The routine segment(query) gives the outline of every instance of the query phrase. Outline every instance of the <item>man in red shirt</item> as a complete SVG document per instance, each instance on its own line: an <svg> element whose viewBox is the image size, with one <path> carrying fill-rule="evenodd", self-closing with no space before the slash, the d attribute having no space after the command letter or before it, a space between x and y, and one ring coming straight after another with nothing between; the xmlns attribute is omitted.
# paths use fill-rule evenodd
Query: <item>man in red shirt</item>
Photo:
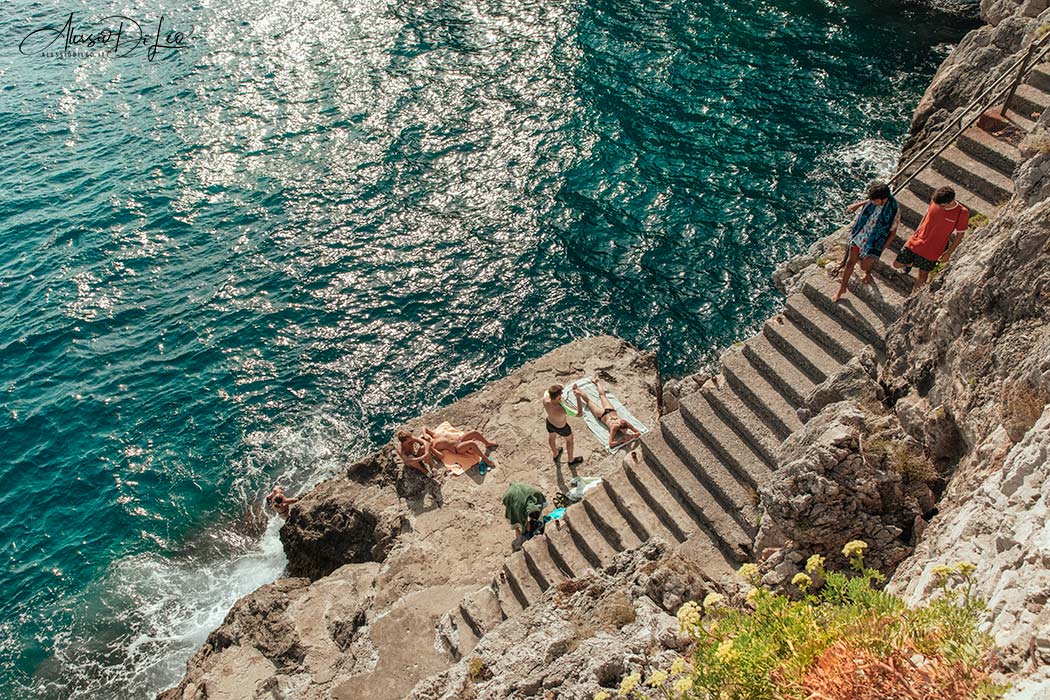
<svg viewBox="0 0 1050 700"><path fill-rule="evenodd" d="M969 224L969 210L955 200L955 191L949 187L941 187L935 191L930 205L920 225L908 240L894 262L896 268L919 268L913 288L913 292L925 284L938 261L946 263L959 245Z"/></svg>

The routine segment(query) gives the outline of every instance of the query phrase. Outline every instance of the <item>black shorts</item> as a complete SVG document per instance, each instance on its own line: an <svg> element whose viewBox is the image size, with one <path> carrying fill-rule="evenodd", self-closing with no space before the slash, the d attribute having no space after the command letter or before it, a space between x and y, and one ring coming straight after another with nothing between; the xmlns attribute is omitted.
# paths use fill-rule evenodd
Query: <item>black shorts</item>
<svg viewBox="0 0 1050 700"><path fill-rule="evenodd" d="M937 263L937 260L931 261L915 253L910 249L905 246L898 254L896 259L897 263L907 267L914 267L928 272L933 270Z"/></svg>
<svg viewBox="0 0 1050 700"><path fill-rule="evenodd" d="M555 433L563 437L569 437L572 433L571 427L567 422L565 426L559 428L554 425L547 418L546 423L546 428L548 433Z"/></svg>

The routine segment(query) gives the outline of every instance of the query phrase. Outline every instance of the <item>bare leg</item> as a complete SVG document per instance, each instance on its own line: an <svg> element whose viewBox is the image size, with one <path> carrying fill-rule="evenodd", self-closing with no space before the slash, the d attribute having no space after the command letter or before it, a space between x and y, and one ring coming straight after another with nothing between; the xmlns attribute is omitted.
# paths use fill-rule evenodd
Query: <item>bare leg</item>
<svg viewBox="0 0 1050 700"><path fill-rule="evenodd" d="M608 399L606 393L597 376L593 377L593 381L598 391L603 411L607 409L612 409L614 408Z"/></svg>
<svg viewBox="0 0 1050 700"><path fill-rule="evenodd" d="M584 394L578 389L574 388L578 403L581 399L586 402L587 407L595 417L600 419L603 409L602 405L596 403L591 400L590 397Z"/></svg>
<svg viewBox="0 0 1050 700"><path fill-rule="evenodd" d="M858 259L859 255L859 250L851 246L849 257L843 270L839 289L833 298L833 302L837 302L846 294L848 283Z"/></svg>
<svg viewBox="0 0 1050 700"><path fill-rule="evenodd" d="M558 452L555 433L549 433L549 444L553 458L557 458ZM570 448L570 458L571 456L571 446Z"/></svg>
<svg viewBox="0 0 1050 700"><path fill-rule="evenodd" d="M871 271L875 263L875 258L868 257L860 262L860 267L865 273L862 281L867 284L873 284L874 281L871 274Z"/></svg>
<svg viewBox="0 0 1050 700"><path fill-rule="evenodd" d="M572 434L571 434L565 438L566 447L567 451L567 457L570 464L573 460L574 452L574 438Z"/></svg>
<svg viewBox="0 0 1050 700"><path fill-rule="evenodd" d="M463 434L460 438L460 442L467 441L476 441L481 443L488 447L498 447L498 443L492 442L485 438L480 431L472 430Z"/></svg>
<svg viewBox="0 0 1050 700"><path fill-rule="evenodd" d="M915 280L912 292L913 293L926 284L929 276L929 272L924 270L919 269L917 272L916 280Z"/></svg>

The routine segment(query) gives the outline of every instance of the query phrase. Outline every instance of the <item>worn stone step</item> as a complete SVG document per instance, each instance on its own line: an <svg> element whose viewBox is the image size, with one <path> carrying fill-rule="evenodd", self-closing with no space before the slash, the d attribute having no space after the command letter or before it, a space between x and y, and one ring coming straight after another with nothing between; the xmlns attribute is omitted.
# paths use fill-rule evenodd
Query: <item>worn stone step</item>
<svg viewBox="0 0 1050 700"><path fill-rule="evenodd" d="M695 395L685 398L681 403L679 411L691 429L703 439L737 478L748 485L753 492L766 482L775 465L766 462L761 454L753 448L718 415L704 397Z"/></svg>
<svg viewBox="0 0 1050 700"><path fill-rule="evenodd" d="M908 186L919 198L929 202L937 189L943 186L950 186L955 191L957 200L964 205L973 213L980 213L989 218L993 217L999 202L992 202L974 192L959 182L935 170L927 168L916 175Z"/></svg>
<svg viewBox="0 0 1050 700"><path fill-rule="evenodd" d="M587 560L596 569L601 569L608 565L617 552L601 533L593 522L584 508L580 506L567 509L564 520L574 543Z"/></svg>
<svg viewBox="0 0 1050 700"><path fill-rule="evenodd" d="M603 486L624 517L631 522L631 526L640 540L644 541L654 537L662 538L670 544L680 541L677 533L663 523L658 513L653 510L638 491L627 475L627 465L603 481Z"/></svg>
<svg viewBox="0 0 1050 700"><path fill-rule="evenodd" d="M738 394L730 388L723 377L717 376L708 381L699 392L718 416L755 452L760 455L765 463L774 466L777 462L776 455L782 442L762 420L744 404Z"/></svg>
<svg viewBox="0 0 1050 700"><path fill-rule="evenodd" d="M749 360L741 347L725 352L721 359L722 375L730 386L740 397L743 403L753 412L773 431L778 443L801 425L794 413L795 409L768 381Z"/></svg>
<svg viewBox="0 0 1050 700"><path fill-rule="evenodd" d="M605 489L600 487L595 487L588 491L583 502L584 507L593 523L609 544L617 552L636 547L643 541L635 534L630 525L623 517Z"/></svg>
<svg viewBox="0 0 1050 700"><path fill-rule="evenodd" d="M464 596L459 605L461 615L474 632L476 636L480 637L506 619L495 590L490 586L486 586Z"/></svg>
<svg viewBox="0 0 1050 700"><path fill-rule="evenodd" d="M545 592L550 587L564 580L569 577L558 566L550 554L549 543L545 536L539 536L525 542L522 549L527 567L541 590ZM548 523L548 527L555 529L554 523Z"/></svg>
<svg viewBox="0 0 1050 700"><path fill-rule="evenodd" d="M923 199L910 189L894 191L894 196L897 200L900 207L901 223L909 228L908 234L904 236L900 229L898 237L904 242L919 225L929 207L929 199Z"/></svg>
<svg viewBox="0 0 1050 700"><path fill-rule="evenodd" d="M740 480L709 446L696 434L679 411L661 417L660 426L664 438L682 462L689 468L693 475L714 498L721 508L737 521L751 539L755 533L757 493Z"/></svg>
<svg viewBox="0 0 1050 700"><path fill-rule="evenodd" d="M1003 202L1011 197L1013 190L1013 182L1008 176L968 155L956 146L951 146L935 158L932 167L951 180L961 183L989 202Z"/></svg>
<svg viewBox="0 0 1050 700"><path fill-rule="evenodd" d="M782 396L796 409L803 405L805 397L818 383L782 353L773 345L765 334L761 333L748 340L744 345L743 352L747 358Z"/></svg>
<svg viewBox="0 0 1050 700"><path fill-rule="evenodd" d="M505 618L513 617L524 609L523 597L520 591L516 591L514 586L511 582L511 578L508 574L508 570L505 562L499 573L493 580L491 586L496 595L502 613Z"/></svg>
<svg viewBox="0 0 1050 700"><path fill-rule="evenodd" d="M570 532L563 517L563 527L554 529L550 532L545 533L551 556L561 570L566 571L572 577L578 577L596 568L580 550ZM571 511L580 508L578 504L568 507L566 515Z"/></svg>
<svg viewBox="0 0 1050 700"><path fill-rule="evenodd" d="M1028 115L1020 113L1013 109L1006 110L1004 119L1011 125L1021 131L1030 132L1036 127L1036 122ZM998 107L988 111L993 111L998 115Z"/></svg>
<svg viewBox="0 0 1050 700"><path fill-rule="evenodd" d="M445 646L448 648L453 660L458 661L475 647L481 636L475 632L464 618L460 606L449 612L448 618L447 633L443 634Z"/></svg>
<svg viewBox="0 0 1050 700"><path fill-rule="evenodd" d="M1050 65L1044 63L1034 66L1024 81L1045 92L1050 93Z"/></svg>
<svg viewBox="0 0 1050 700"><path fill-rule="evenodd" d="M1041 90L1036 85L1021 83L1017 88L1010 102L1010 108L1019 114L1033 120L1037 119L1050 104L1050 94Z"/></svg>
<svg viewBox="0 0 1050 700"><path fill-rule="evenodd" d="M900 270L894 268L892 264L899 252L899 248L895 250L887 247L876 261L873 270L876 285L887 285L891 294L884 295L886 303L893 306L893 319L898 315L900 306L911 291L913 286L913 279Z"/></svg>
<svg viewBox="0 0 1050 700"><path fill-rule="evenodd" d="M784 308L784 315L830 354L843 364L869 344L867 340L854 334L835 315L830 315L824 310L816 305L803 293L796 293L789 297Z"/></svg>
<svg viewBox="0 0 1050 700"><path fill-rule="evenodd" d="M504 560L503 572L512 590L523 608L527 607L537 601L542 596L543 591L526 564L524 553L519 550Z"/></svg>
<svg viewBox="0 0 1050 700"><path fill-rule="evenodd" d="M885 325L880 315L855 295L850 293L838 303L831 301L839 286L839 282L820 275L813 275L803 284L802 291L810 301L828 315L836 318L843 327L867 344L872 345L879 354L884 353L885 347L884 333Z"/></svg>
<svg viewBox="0 0 1050 700"><path fill-rule="evenodd" d="M962 151L1011 179L1021 159L1019 151L1015 146L974 125L959 136L955 145Z"/></svg>
<svg viewBox="0 0 1050 700"><path fill-rule="evenodd" d="M672 532L676 541L685 541L697 529L695 524L658 474L653 471L651 465L643 461L635 462L630 459L625 461L623 468L625 475L645 503L649 510L655 514L663 525Z"/></svg>
<svg viewBox="0 0 1050 700"><path fill-rule="evenodd" d="M781 313L768 320L762 327L763 334L780 352L792 362L817 385L838 372L843 365L831 351L822 344L821 339L809 335L806 330L795 322L786 313Z"/></svg>
<svg viewBox="0 0 1050 700"><path fill-rule="evenodd" d="M720 543L723 553L728 557L743 561L750 556L751 538L736 521L703 486L674 452L660 433L654 431L644 435L641 441L646 461L659 473L669 488L692 518L698 528L707 532Z"/></svg>

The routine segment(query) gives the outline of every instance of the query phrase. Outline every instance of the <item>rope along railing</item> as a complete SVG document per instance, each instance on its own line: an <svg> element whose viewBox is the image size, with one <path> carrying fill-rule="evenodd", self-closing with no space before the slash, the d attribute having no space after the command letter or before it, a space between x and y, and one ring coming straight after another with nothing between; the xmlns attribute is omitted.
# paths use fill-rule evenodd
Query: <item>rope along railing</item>
<svg viewBox="0 0 1050 700"><path fill-rule="evenodd" d="M961 112L959 118L950 122L934 137L891 176L888 182L895 192L903 191L918 174L924 170L964 132L972 125L1007 92L1000 114L1005 115L1008 106L1017 88L1028 72L1050 52L1050 32L1032 41L1023 55ZM920 166L898 184L894 185L910 168L936 146L937 150ZM989 100L988 95L1001 86L1005 79L1012 75L1016 69L1019 69L1009 86L997 92ZM945 142L941 143L941 139L955 128L955 134ZM976 108L980 109L967 120L967 115Z"/></svg>

